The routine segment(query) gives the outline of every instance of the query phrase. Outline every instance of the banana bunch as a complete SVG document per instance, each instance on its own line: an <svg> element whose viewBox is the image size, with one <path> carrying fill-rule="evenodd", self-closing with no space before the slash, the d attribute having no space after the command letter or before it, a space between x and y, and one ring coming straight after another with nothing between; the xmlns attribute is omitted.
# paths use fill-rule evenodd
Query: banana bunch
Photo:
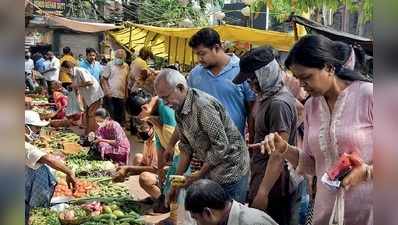
<svg viewBox="0 0 398 225"><path fill-rule="evenodd" d="M185 183L185 176L173 175L170 176L171 181L171 185L174 187L180 187L184 185Z"/></svg>

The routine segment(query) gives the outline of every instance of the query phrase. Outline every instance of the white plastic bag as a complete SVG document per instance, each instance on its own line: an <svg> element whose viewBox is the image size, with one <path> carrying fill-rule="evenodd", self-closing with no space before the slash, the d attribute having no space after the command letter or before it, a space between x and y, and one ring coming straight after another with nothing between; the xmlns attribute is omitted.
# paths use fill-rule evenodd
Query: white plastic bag
<svg viewBox="0 0 398 225"><path fill-rule="evenodd" d="M186 191L183 187L182 189L180 189L177 200L178 205L177 214L177 225L197 225L196 221L192 218L189 212L185 210L185 201Z"/></svg>
<svg viewBox="0 0 398 225"><path fill-rule="evenodd" d="M69 116L77 114L83 112L83 110L78 99L75 91L69 91L68 95L68 104L65 110L66 110L66 116Z"/></svg>

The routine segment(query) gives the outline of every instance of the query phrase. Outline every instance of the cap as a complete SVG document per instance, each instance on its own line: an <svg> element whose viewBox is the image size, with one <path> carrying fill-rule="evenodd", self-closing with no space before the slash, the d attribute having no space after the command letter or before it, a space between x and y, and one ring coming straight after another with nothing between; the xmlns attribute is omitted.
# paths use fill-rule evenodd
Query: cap
<svg viewBox="0 0 398 225"><path fill-rule="evenodd" d="M240 71L237 76L233 79L233 83L238 84L242 83L250 77L254 75L254 71L255 71L271 62L275 58L272 47L259 47L251 50L247 52L241 57L239 65L240 65Z"/></svg>
<svg viewBox="0 0 398 225"><path fill-rule="evenodd" d="M39 114L37 112L30 110L26 110L25 113L25 124L36 126L43 127L43 126L47 126L49 123L50 122L41 120Z"/></svg>

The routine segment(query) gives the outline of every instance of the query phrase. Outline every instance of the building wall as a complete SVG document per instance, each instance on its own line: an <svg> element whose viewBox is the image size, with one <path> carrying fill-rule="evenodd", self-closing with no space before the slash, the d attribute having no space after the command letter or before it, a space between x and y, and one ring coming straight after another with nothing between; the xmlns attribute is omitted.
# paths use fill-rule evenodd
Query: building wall
<svg viewBox="0 0 398 225"><path fill-rule="evenodd" d="M70 47L73 53L76 57L81 53L84 57L85 55L85 49L88 48L93 48L97 50L99 53L100 34L97 33L93 34L81 33L69 32L65 30L58 30L54 31L54 40L53 44L55 53L61 55L62 53L62 49L67 46Z"/></svg>

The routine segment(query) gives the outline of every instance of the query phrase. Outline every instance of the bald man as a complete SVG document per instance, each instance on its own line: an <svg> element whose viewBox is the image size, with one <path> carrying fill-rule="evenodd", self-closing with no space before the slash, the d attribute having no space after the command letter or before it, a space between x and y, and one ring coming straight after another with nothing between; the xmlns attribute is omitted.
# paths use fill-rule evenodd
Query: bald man
<svg viewBox="0 0 398 225"><path fill-rule="evenodd" d="M104 102L104 106L110 114L113 120L117 121L121 126L124 126L125 120L125 101L127 97L127 80L129 72L129 66L125 62L126 56L126 52L122 49L118 49L115 53L115 58L105 67L101 77L101 85L105 94Z"/></svg>
<svg viewBox="0 0 398 225"><path fill-rule="evenodd" d="M186 186L199 179L206 178L214 181L220 184L229 197L243 203L245 201L248 185L248 176L250 168L249 161L249 153L243 138L220 102L213 97L201 91L188 87L185 78L178 71L171 69L164 69L159 74L155 80L155 90L157 94L167 105L175 110L176 116L180 152L180 160L177 170L177 175L183 175L187 168L192 158L197 158L204 163L199 170L186 178Z"/></svg>

